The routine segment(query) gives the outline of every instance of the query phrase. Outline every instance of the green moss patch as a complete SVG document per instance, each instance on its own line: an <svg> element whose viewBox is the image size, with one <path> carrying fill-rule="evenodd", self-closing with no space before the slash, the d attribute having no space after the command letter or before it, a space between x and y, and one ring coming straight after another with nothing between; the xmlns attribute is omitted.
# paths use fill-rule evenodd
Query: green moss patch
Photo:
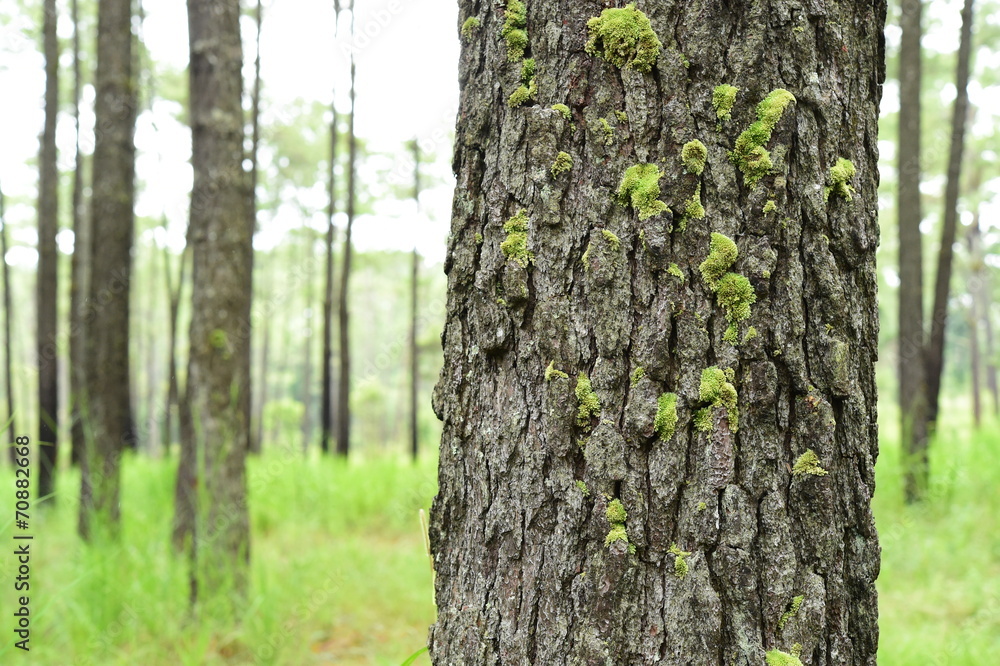
<svg viewBox="0 0 1000 666"><path fill-rule="evenodd" d="M812 449L807 449L797 460L792 469L792 475L797 476L807 475L822 476L828 475L828 471L820 466L817 454Z"/></svg>
<svg viewBox="0 0 1000 666"><path fill-rule="evenodd" d="M577 423L582 427L589 427L592 418L599 417L601 409L601 403L596 393L593 389L590 381L586 374L581 372L578 377L578 381L575 389L575 393L578 402Z"/></svg>
<svg viewBox="0 0 1000 666"><path fill-rule="evenodd" d="M774 128L789 104L795 101L794 95L783 89L776 89L767 95L757 106L757 120L738 137L731 158L743 174L745 183L749 187L754 187L760 179L770 171L773 166L770 155L765 146L770 140Z"/></svg>
<svg viewBox="0 0 1000 666"><path fill-rule="evenodd" d="M722 278L738 257L738 250L735 242L723 234L712 232L710 239L710 249L708 257L700 264L699 268L705 281L713 291L718 280Z"/></svg>
<svg viewBox="0 0 1000 666"><path fill-rule="evenodd" d="M730 428L732 432L738 432L738 397L734 385L729 381L725 372L716 366L712 366L702 371L699 395L701 401L709 403L711 407L725 407ZM710 411L708 415L709 421L707 430L711 429L711 416ZM700 430L706 430L706 428L699 427Z"/></svg>
<svg viewBox="0 0 1000 666"><path fill-rule="evenodd" d="M526 210L522 209L504 224L503 228L508 234L506 239L501 244L501 250L505 257L514 261L526 268L534 259L534 255L527 248L527 231L528 219Z"/></svg>
<svg viewBox="0 0 1000 666"><path fill-rule="evenodd" d="M684 578L690 570L685 558L692 554L691 552L683 551L675 544L672 544L668 552L675 555L674 570L674 575L679 578Z"/></svg>
<svg viewBox="0 0 1000 666"><path fill-rule="evenodd" d="M682 148L681 157L687 171L692 174L699 175L703 172L707 158L707 150L704 144L699 140L695 139L685 144Z"/></svg>
<svg viewBox="0 0 1000 666"><path fill-rule="evenodd" d="M765 654L767 666L804 666L798 657L778 650L770 650Z"/></svg>
<svg viewBox="0 0 1000 666"><path fill-rule="evenodd" d="M856 168L851 161L844 158L838 158L836 164L829 169L828 178L830 185L825 188L824 195L824 199L828 201L831 194L835 194L842 197L848 201L853 200L853 194L855 190L846 182L856 175Z"/></svg>
<svg viewBox="0 0 1000 666"><path fill-rule="evenodd" d="M559 103L552 105L552 109L557 111L561 113L565 120L571 120L571 112L568 106L564 104Z"/></svg>
<svg viewBox="0 0 1000 666"><path fill-rule="evenodd" d="M618 189L617 196L619 203L624 206L630 206L638 212L639 219L643 220L662 213L667 209L666 204L658 199L660 195L660 189L658 183L663 174L655 164L639 164L628 168L625 173Z"/></svg>
<svg viewBox="0 0 1000 666"><path fill-rule="evenodd" d="M470 17L462 24L460 32L461 36L464 40L470 39L481 26L481 21L476 17Z"/></svg>
<svg viewBox="0 0 1000 666"><path fill-rule="evenodd" d="M508 0L505 13L505 21L500 35L506 40L508 61L516 62L522 59L528 44L528 39L526 29L526 6L521 0Z"/></svg>
<svg viewBox="0 0 1000 666"><path fill-rule="evenodd" d="M716 87L713 92L712 103L714 109L719 120L727 120L731 119L731 110L734 104L738 88L728 84L723 84Z"/></svg>
<svg viewBox="0 0 1000 666"><path fill-rule="evenodd" d="M587 24L589 37L585 47L588 54L597 56L620 68L627 68L642 72L649 72L658 58L662 45L654 32L647 16L642 12L636 9L634 4L629 4L622 8L604 9L599 17L591 18Z"/></svg>
<svg viewBox="0 0 1000 666"><path fill-rule="evenodd" d="M550 169L551 173L554 178L571 169L573 165L573 161L572 156L565 152L560 151L558 154Z"/></svg>
<svg viewBox="0 0 1000 666"><path fill-rule="evenodd" d="M552 379L557 378L568 379L567 373L561 371L555 368L554 361L551 361L549 365L547 366L544 374L544 378L546 382L552 381Z"/></svg>
<svg viewBox="0 0 1000 666"><path fill-rule="evenodd" d="M658 407L654 422L654 429L661 441L667 441L671 439L674 434L678 420L677 409L676 411L677 397L676 393L664 393L659 396L658 401Z"/></svg>
<svg viewBox="0 0 1000 666"><path fill-rule="evenodd" d="M778 628L782 629L788 621L796 615L804 599L804 595L798 595L793 598L788 610L781 615L778 622Z"/></svg>

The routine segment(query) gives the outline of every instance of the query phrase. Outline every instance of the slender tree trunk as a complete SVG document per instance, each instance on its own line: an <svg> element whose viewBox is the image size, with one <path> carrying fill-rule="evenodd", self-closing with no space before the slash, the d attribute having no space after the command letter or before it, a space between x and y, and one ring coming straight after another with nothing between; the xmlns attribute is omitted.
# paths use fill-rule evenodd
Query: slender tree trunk
<svg viewBox="0 0 1000 666"><path fill-rule="evenodd" d="M310 332L303 341L303 369L300 396L303 406L303 415L301 427L303 453L307 452L312 439L313 425L313 378L312 359L313 339L312 332L316 319L310 318L308 325ZM313 293L313 250L314 240L311 229L303 225L302 229L306 242L304 263L306 276L305 297L307 311L312 312L314 298Z"/></svg>
<svg viewBox="0 0 1000 666"><path fill-rule="evenodd" d="M329 451L329 441L332 430L333 400L332 396L333 374L332 362L333 348L333 312L335 253L334 249L335 235L334 218L336 211L336 174L338 131L338 116L335 99L331 103L332 119L330 129L330 155L328 169L328 196L327 227L325 241L326 252L323 325L321 416L321 452L326 455Z"/></svg>
<svg viewBox="0 0 1000 666"><path fill-rule="evenodd" d="M58 409L57 306L58 284L58 254L56 244L58 228L58 185L59 175L57 163L56 130L59 99L59 80L58 73L59 47L57 33L58 14L55 0L45 0L43 7L43 35L46 77L45 96L45 119L39 154L38 254L37 288L36 293L39 421L38 425L39 469L37 490L39 498L53 498L57 459Z"/></svg>
<svg viewBox="0 0 1000 666"><path fill-rule="evenodd" d="M260 42L263 16L262 1L258 0L256 5L255 16L256 31L255 36L255 61L254 65L255 73L251 104L251 147L249 156L250 164L250 182L247 208L251 237L256 233L257 225L257 203L256 194L258 179L258 155L260 140L261 61ZM257 436L258 430L251 427L248 431L248 442L250 453L257 454L261 453L261 443ZM252 394L248 391L244 393L245 402L244 409L249 423L252 423L251 405L252 399ZM248 356L247 363L249 367L252 350L248 342ZM253 256L251 252L251 275L253 267Z"/></svg>
<svg viewBox="0 0 1000 666"><path fill-rule="evenodd" d="M925 366L923 362L924 336L922 272L922 240L919 226L922 218L919 186L921 177L920 160L921 120L920 115L921 59L920 49L922 0L902 0L900 68L899 161L899 184L898 191L900 288L899 293L899 371L902 449L904 458L905 494L906 502L916 502L924 496L928 480L928 446Z"/></svg>
<svg viewBox="0 0 1000 666"><path fill-rule="evenodd" d="M357 144L355 132L355 110L356 94L355 87L356 71L353 48L350 63L350 113L348 123L348 146L347 221L343 243L342 269L339 296L339 335L340 357L337 427L337 443L336 452L338 456L347 457L350 449L351 410L350 405L351 369L349 319L349 282L352 259L352 231L355 214L356 192L356 172ZM350 1L351 20L351 34L352 46L355 32L354 0Z"/></svg>
<svg viewBox="0 0 1000 666"><path fill-rule="evenodd" d="M270 318L262 322L264 330L261 350L260 365L260 371L258 375L258 381L260 386L259 395L259 402L256 419L256 427L257 433L254 441L257 447L256 453L260 453L262 449L264 412L269 398L269 393L268 389L269 385L268 379L270 338L271 332Z"/></svg>
<svg viewBox="0 0 1000 666"><path fill-rule="evenodd" d="M942 237L938 255L930 333L925 357L927 390L927 430L929 439L934 433L939 412L940 389L944 364L945 336L953 258L953 249L956 239L958 205L965 137L965 129L968 112L968 86L970 66L973 17L973 0L965 0L962 12L962 25L956 75L956 97L953 108L950 150L945 195Z"/></svg>
<svg viewBox="0 0 1000 666"><path fill-rule="evenodd" d="M6 257L8 249L7 240L5 210L5 198L1 187L0 190L0 266L2 270L4 285L3 295L4 311L4 381L6 398L7 414L3 424L9 422L7 430L8 450L8 457L13 464L16 459L14 446L17 433L14 406L12 375L12 355L11 320L13 316L9 266L6 261Z"/></svg>
<svg viewBox="0 0 1000 666"><path fill-rule="evenodd" d="M188 0L190 51L190 109L194 179L189 234L192 251L192 312L186 394L193 438L187 448L196 461L192 589L195 600L228 612L236 609L247 587L250 540L246 496L245 460L248 450L250 373L249 368L252 244L252 229L248 222L247 208L249 182L243 167L242 55L239 24L239 0Z"/></svg>
<svg viewBox="0 0 1000 666"><path fill-rule="evenodd" d="M184 282L186 260L188 252L186 248L180 255L180 267L176 287L173 282L170 264L170 251L164 248L164 278L168 301L168 337L167 364L168 384L165 405L165 415L161 444L165 455L169 456L171 445L179 435L179 428L174 427L178 417L179 399L178 366L176 356L177 334L180 299Z"/></svg>
<svg viewBox="0 0 1000 666"><path fill-rule="evenodd" d="M86 539L90 539L92 527L106 523L113 532L117 530L120 512L120 485L119 462L122 448L133 438L130 399L129 324L129 295L131 279L131 251L133 238L135 89L132 72L131 2L127 0L99 0L95 116L97 134L92 166L94 176L91 200L90 256L102 259L90 262L87 304L84 316L85 364L85 393L81 404L87 424L87 447L81 462L80 534Z"/></svg>
<svg viewBox="0 0 1000 666"><path fill-rule="evenodd" d="M480 21L463 39L454 166L457 178L447 259L448 299L443 368L434 395L434 409L444 423L430 533L438 614L430 636L430 659L438 666L660 664L760 666L765 663L874 666L878 635L875 581L880 551L870 506L877 449L875 362L877 351L877 121L883 71L884 2L821 0L805 14L787 0L758 4L641 3L650 23L630 5L601 16L601 3L545 0L507 5L460 0L460 18Z"/></svg>
<svg viewBox="0 0 1000 666"><path fill-rule="evenodd" d="M973 415L974 427L978 430L981 425L981 369L982 365L978 330L980 322L979 303L979 282L981 275L983 262L978 245L979 224L969 225L966 235L966 239L969 255L969 288L970 304L968 310L967 319L970 335L970 358L971 380L973 400Z"/></svg>
<svg viewBox="0 0 1000 666"><path fill-rule="evenodd" d="M409 352L410 368L409 394L410 392L409 416L410 446L412 460L417 461L419 450L418 402L419 376L419 352L417 340L418 314L418 284L419 256L417 246L414 242L411 258L410 310ZM412 143L412 150L414 162L414 198L417 217L415 223L419 224L420 203L419 198L421 189L420 180L420 154L418 141L414 139Z"/></svg>
<svg viewBox="0 0 1000 666"><path fill-rule="evenodd" d="M71 262L70 321L69 351L70 357L71 449L71 463L78 466L85 447L83 414L79 407L84 388L84 354L85 348L83 318L85 300L88 289L89 264L87 258L89 250L89 226L83 200L84 180L84 160L80 145L80 104L82 93L82 79L80 61L79 0L72 0L71 8L74 30L73 39L74 114L75 136L75 163L72 196L72 224L74 235L74 248Z"/></svg>

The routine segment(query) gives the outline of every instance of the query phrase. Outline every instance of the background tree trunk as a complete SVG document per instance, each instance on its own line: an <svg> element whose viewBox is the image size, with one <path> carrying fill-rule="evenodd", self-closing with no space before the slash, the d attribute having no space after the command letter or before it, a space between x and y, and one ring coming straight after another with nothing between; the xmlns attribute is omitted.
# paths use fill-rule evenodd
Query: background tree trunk
<svg viewBox="0 0 1000 666"><path fill-rule="evenodd" d="M355 88L356 70L353 49L353 44L355 29L354 0L351 0L349 8L351 15L350 35L352 46L350 62L350 113L348 121L348 174L346 211L347 221L343 243L342 269L339 293L339 336L340 358L338 399L336 452L338 456L346 457L350 449L351 416L350 397L351 378L349 294L349 284L352 256L352 231L355 214L357 142L355 130Z"/></svg>
<svg viewBox="0 0 1000 666"><path fill-rule="evenodd" d="M981 373L982 365L978 329L980 324L979 297L978 293L980 274L983 261L978 249L979 233L978 224L969 225L966 234L966 239L969 255L969 305L967 313L967 322L969 329L970 363L973 406L973 419L974 427L978 430L981 425Z"/></svg>
<svg viewBox="0 0 1000 666"><path fill-rule="evenodd" d="M325 249L326 253L323 322L322 374L321 407L321 452L326 455L329 451L329 441L333 426L333 370L332 366L333 344L333 314L335 258L334 245L335 235L334 218L336 211L336 172L338 133L338 116L335 98L331 103L332 118L330 128L330 154L328 168L328 196L327 227L325 239Z"/></svg>
<svg viewBox="0 0 1000 666"><path fill-rule="evenodd" d="M189 234L192 256L192 313L186 395L190 412L192 442L186 448L196 459L193 588L197 601L229 607L228 594L235 591L237 600L246 588L249 557L249 521L246 502L245 458L247 454L249 425L247 393L250 389L249 355L252 247L252 227L247 222L248 179L243 167L242 56L239 25L240 9L238 0L188 0L190 51L190 95L194 177Z"/></svg>
<svg viewBox="0 0 1000 666"><path fill-rule="evenodd" d="M91 261L86 310L84 315L85 365L85 396L81 406L88 424L87 446L81 467L80 534L89 539L93 520L108 521L111 528L116 530L120 515L119 480L119 461L122 447L133 438L130 399L129 324L129 298L133 233L134 174L135 154L133 139L136 105L132 66L131 2L127 0L99 0L95 114L96 140L92 165L92 179L90 257L101 256L101 261Z"/></svg>
<svg viewBox="0 0 1000 666"><path fill-rule="evenodd" d="M924 336L922 270L922 256L920 182L921 177L920 158L921 121L920 115L921 61L920 51L922 0L902 0L901 10L900 84L898 197L897 206L899 221L899 372L902 451L904 456L905 494L906 502L916 502L924 496L928 480L928 446L925 366L923 362Z"/></svg>
<svg viewBox="0 0 1000 666"><path fill-rule="evenodd" d="M257 232L257 195L258 173L258 156L260 141L261 58L260 45L263 13L261 0L257 0L254 17L256 30L255 41L254 81L251 102L251 144L248 158L250 162L249 181L247 204L247 214L251 237ZM249 451L258 455L261 451L261 442L257 435L259 430L251 427L247 430ZM252 424L252 395L250 391L245 391L243 408L248 420L248 424ZM252 357L251 340L247 345L248 368ZM253 252L251 246L251 262L249 274L253 275Z"/></svg>
<svg viewBox="0 0 1000 666"><path fill-rule="evenodd" d="M71 260L70 319L69 353L70 357L69 375L71 412L71 463L78 466L85 447L83 415L80 404L85 386L84 379L84 353L85 349L83 317L90 268L88 261L90 231L83 199L84 183L84 160L80 144L80 105L83 82L80 63L80 25L78 0L72 0L71 9L73 27L73 54L75 149L75 162L72 195L72 225L74 236L74 246Z"/></svg>
<svg viewBox="0 0 1000 666"><path fill-rule="evenodd" d="M56 243L58 228L58 190L59 172L57 162L56 129L59 100L59 46L57 34L58 15L55 0L45 0L43 7L43 35L46 77L45 94L45 119L39 154L38 259L36 298L39 420L38 424L39 464L37 491L39 498L48 498L54 493L57 458L58 414L57 302L58 292L58 255Z"/></svg>
<svg viewBox="0 0 1000 666"><path fill-rule="evenodd" d="M11 319L13 315L11 299L10 271L6 259L8 249L5 210L5 198L1 187L0 189L0 266L2 270L4 285L3 295L4 311L4 382L6 399L7 413L3 423L10 422L7 428L8 452L9 459L13 463L16 459L14 444L17 434L14 406L12 375L12 356Z"/></svg>
<svg viewBox="0 0 1000 666"><path fill-rule="evenodd" d="M968 112L968 87L970 68L973 16L973 0L965 0L962 12L962 24L959 50L957 55L956 94L953 110L950 147L945 194L942 236L938 255L933 304L931 315L931 330L925 357L927 390L927 434L929 439L933 435L938 417L941 383L944 364L945 339L953 259L953 247L956 241L959 196L965 136L965 129Z"/></svg>
<svg viewBox="0 0 1000 666"><path fill-rule="evenodd" d="M875 274L878 106L883 78L883 3L822 0L806 14L782 0L766 5L641 4L663 46L650 73L620 68L585 52L589 21L602 5L561 0L527 2L527 57L535 61L534 83L515 49L496 37L506 19L496 4L462 0L459 19L477 18L481 27L466 37L460 63L461 97L454 163L457 181L446 265L449 289L442 370L433 405L443 424L439 479L430 528L438 616L430 637L431 660L440 666L514 664L764 664L766 650L796 651L807 664L874 665L878 635L875 585L880 553L870 508L877 445L875 369L878 322ZM765 142L743 165L763 178L751 188L728 156L769 92L783 87L796 96L782 112L772 96L745 142ZM709 255L712 231L736 241L738 276L706 279L699 268ZM717 299L751 300L736 284L750 288L757 301L734 339ZM646 217L615 203L626 169L645 162L646 179L628 197ZM740 87L730 114L712 107L713 93L721 83ZM724 272L725 243L718 236L708 275ZM703 173L696 145L685 163L681 147L697 138L708 150ZM573 159L568 172L554 171L559 151ZM520 29L516 10L507 18L508 36ZM756 171L766 149L774 169ZM705 219L691 200L701 195Z"/></svg>
<svg viewBox="0 0 1000 666"><path fill-rule="evenodd" d="M418 304L418 285L419 255L416 243L414 243L411 259L410 302L409 351L410 370L409 375L409 427L411 456L414 461L418 459L419 449L418 402L419 376L419 352L417 340L418 316L417 312ZM421 188L420 181L420 153L418 141L414 139L412 143L412 151L414 162L414 197L416 217L415 224L419 224L420 205L419 198Z"/></svg>

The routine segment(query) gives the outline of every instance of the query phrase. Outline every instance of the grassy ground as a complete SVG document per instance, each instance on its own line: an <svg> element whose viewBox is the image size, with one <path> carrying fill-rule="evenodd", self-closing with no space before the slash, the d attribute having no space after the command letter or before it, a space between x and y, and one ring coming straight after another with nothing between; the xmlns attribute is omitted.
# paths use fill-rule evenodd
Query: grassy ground
<svg viewBox="0 0 1000 666"><path fill-rule="evenodd" d="M343 463L276 454L249 463L253 533L253 592L240 629L191 622L187 617L185 567L169 551L173 464L129 458L124 471L123 538L119 544L82 545L74 535L78 477L70 471L59 480L64 493L54 513L33 512L31 603L33 630L29 663L34 665L175 664L378 664L396 666L425 642L427 625L433 621L431 577L418 522L418 509L427 508L435 490L433 462L410 463L386 459ZM932 460L934 480L930 501L919 507L903 506L894 413L884 413L875 507L882 543L880 663L890 665L979 665L991 663L1000 650L1000 430L993 420L975 435L961 417L964 408L948 410ZM12 618L12 548L5 548L0 561L0 618ZM15 663L19 655L9 642L0 647L0 663ZM9 522L0 533L3 543L12 544Z"/></svg>

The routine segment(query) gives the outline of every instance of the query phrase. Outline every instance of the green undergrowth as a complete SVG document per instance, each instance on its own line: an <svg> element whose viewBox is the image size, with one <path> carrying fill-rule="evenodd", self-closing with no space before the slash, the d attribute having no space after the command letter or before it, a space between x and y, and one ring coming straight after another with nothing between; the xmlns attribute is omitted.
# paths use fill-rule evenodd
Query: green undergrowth
<svg viewBox="0 0 1000 666"><path fill-rule="evenodd" d="M78 665L366 664L397 666L425 644L428 625L434 621L429 565L424 550L417 511L428 507L436 489L433 459L414 465L399 459L356 460L346 465L332 460L302 459L297 452L287 456L275 453L250 461L249 485L253 535L252 591L239 626L208 620L193 622L187 614L186 565L169 550L175 462L125 458L122 542L84 546L75 535L79 474L68 470L59 479L58 506L51 513L32 508L31 665ZM969 402L945 401L937 441L932 445L930 497L922 506L903 505L898 426L890 391L885 390L880 417L881 438L874 509L882 546L882 567L878 582L880 613L879 664L974 666L991 663L1000 650L1000 466L1000 421L989 416L977 434L972 431ZM7 618L12 611L12 548L0 553L0 610ZM19 658L9 636L0 647L0 663L13 663ZM0 537L10 544L12 528L8 518ZM430 662L424 653L413 664L424 666ZM12 488L9 468L0 474Z"/></svg>
<svg viewBox="0 0 1000 666"><path fill-rule="evenodd" d="M31 665L96 665L335 664L396 666L426 643L428 626L434 621L431 572L420 528L419 509L427 509L436 490L434 460L423 460L417 466L404 459L377 459L347 463L316 458L307 460L297 450L288 454L274 453L250 461L248 481L252 527L252 587L239 624L202 618L195 622L187 611L187 569L183 558L172 555L170 544L175 463L128 457L123 467L122 540L85 545L75 536L79 473L66 470L59 479L58 507L48 513L32 509ZM7 637L0 648L0 664L24 658ZM6 549L0 560L0 578L13 570L12 549ZM9 618L12 591L5 580L0 609ZM6 523L0 537L10 544L12 525ZM13 487L8 468L2 472L7 487ZM413 664L425 666L430 660L423 654Z"/></svg>
<svg viewBox="0 0 1000 666"><path fill-rule="evenodd" d="M1000 491L1000 420L987 416L977 433L971 428L971 407L968 399L944 400L937 438L931 445L931 482L928 499L920 505L906 506L902 500L903 490L898 411L887 396L880 411L880 456L876 469L877 489L873 503L882 551L882 568L877 584L879 592L880 641L879 664L977 666L993 662L1000 649Z"/></svg>

